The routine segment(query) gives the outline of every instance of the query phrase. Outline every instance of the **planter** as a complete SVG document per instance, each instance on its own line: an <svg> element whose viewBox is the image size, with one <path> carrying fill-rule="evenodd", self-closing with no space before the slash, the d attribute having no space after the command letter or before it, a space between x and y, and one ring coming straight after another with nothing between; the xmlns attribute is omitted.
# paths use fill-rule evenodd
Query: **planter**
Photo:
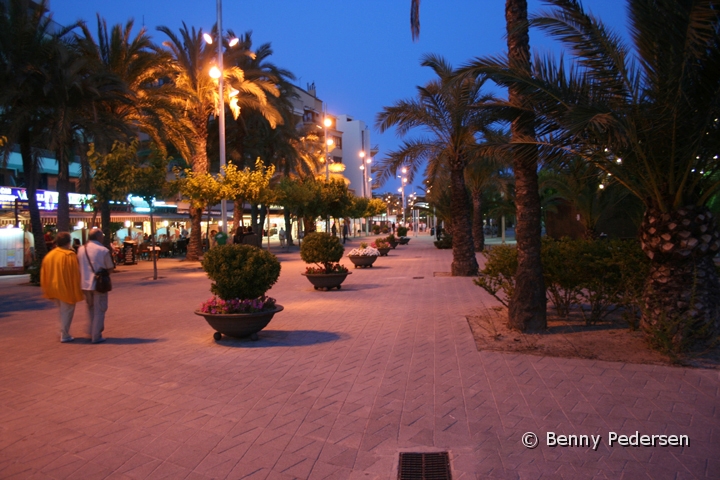
<svg viewBox="0 0 720 480"><path fill-rule="evenodd" d="M410 237L400 237L398 240L399 244L401 245L405 245L409 243L410 239Z"/></svg>
<svg viewBox="0 0 720 480"><path fill-rule="evenodd" d="M220 340L223 334L232 337L249 337L254 341L258 339L257 333L266 327L275 314L283 310L284 307L276 304L275 309L261 312L251 313L225 314L210 314L199 311L193 312L197 315L204 317L207 322L217 332L212 336L216 340Z"/></svg>
<svg viewBox="0 0 720 480"><path fill-rule="evenodd" d="M351 256L347 257L352 261L356 268L360 267L363 268L369 267L372 268L372 264L374 263L378 256L366 256L360 255L358 256Z"/></svg>
<svg viewBox="0 0 720 480"><path fill-rule="evenodd" d="M379 251L381 256L387 256L389 251L390 251L391 247L387 247L385 248L378 248L378 252Z"/></svg>
<svg viewBox="0 0 720 480"><path fill-rule="evenodd" d="M399 243L397 241L391 242L389 240L388 244L389 243L391 248L394 249L398 246Z"/></svg>
<svg viewBox="0 0 720 480"><path fill-rule="evenodd" d="M302 273L313 285L315 290L324 289L328 291L334 288L341 289L341 284L351 272L344 273L318 274L310 274Z"/></svg>

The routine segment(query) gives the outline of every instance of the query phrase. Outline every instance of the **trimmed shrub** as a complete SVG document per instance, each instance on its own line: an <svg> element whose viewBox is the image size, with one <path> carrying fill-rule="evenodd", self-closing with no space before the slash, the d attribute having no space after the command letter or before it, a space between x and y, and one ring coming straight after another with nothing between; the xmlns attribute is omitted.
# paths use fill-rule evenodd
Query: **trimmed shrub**
<svg viewBox="0 0 720 480"><path fill-rule="evenodd" d="M574 240L564 239L557 241L545 238L542 243L541 258L547 295L561 317L566 316L574 305L578 306L587 324L595 324L620 307L624 308L624 316L631 327L636 326L640 311L644 284L649 270L649 260L643 253L638 242L617 240ZM500 244L482 253L486 258L485 266L475 283L490 293L506 306L514 292L515 283L514 278L517 267L517 252L515 247Z"/></svg>
<svg viewBox="0 0 720 480"><path fill-rule="evenodd" d="M280 263L274 255L255 246L238 244L216 246L205 253L202 264L203 268L214 283L211 286L211 292L224 300L238 299L243 300L261 298L274 285L279 277L281 268Z"/></svg>
<svg viewBox="0 0 720 480"><path fill-rule="evenodd" d="M344 248L339 238L326 233L316 232L305 237L300 250L301 258L305 263L313 263L324 269L326 273L332 273L334 265L343 257L344 252Z"/></svg>
<svg viewBox="0 0 720 480"><path fill-rule="evenodd" d="M375 234L379 234L381 229L379 225L373 225L372 228L372 232Z"/></svg>
<svg viewBox="0 0 720 480"><path fill-rule="evenodd" d="M403 237L407 236L408 230L408 228L403 226L398 226L397 228L397 232L398 236Z"/></svg>
<svg viewBox="0 0 720 480"><path fill-rule="evenodd" d="M434 241L434 245L439 249L451 249L452 247L452 235L448 234L445 234L441 236L440 240Z"/></svg>

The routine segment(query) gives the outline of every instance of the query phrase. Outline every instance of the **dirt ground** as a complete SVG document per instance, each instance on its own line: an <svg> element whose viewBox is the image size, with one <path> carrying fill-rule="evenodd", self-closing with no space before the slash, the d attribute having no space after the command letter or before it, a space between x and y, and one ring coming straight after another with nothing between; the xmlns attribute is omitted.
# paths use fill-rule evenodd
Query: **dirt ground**
<svg viewBox="0 0 720 480"><path fill-rule="evenodd" d="M600 324L587 326L579 312L572 312L567 319L560 319L552 310L548 312L548 331L541 334L524 334L507 328L507 309L503 307L493 307L482 311L479 315L466 317L473 333L478 350L523 353L542 356L595 359L640 364L670 365L720 369L720 347L697 355L674 358L651 349L641 332L631 330L620 318L614 318Z"/></svg>

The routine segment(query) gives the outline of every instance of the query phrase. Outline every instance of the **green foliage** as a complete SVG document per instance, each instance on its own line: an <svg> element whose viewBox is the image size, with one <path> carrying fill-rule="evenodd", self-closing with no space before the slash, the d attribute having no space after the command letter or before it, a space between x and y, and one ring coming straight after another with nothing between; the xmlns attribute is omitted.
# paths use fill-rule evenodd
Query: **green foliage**
<svg viewBox="0 0 720 480"><path fill-rule="evenodd" d="M167 181L169 159L164 156L157 150L153 150L149 156L145 158L143 163L135 168L133 172L133 184L131 188L131 192L141 197L152 207L156 198L164 198L171 194L171 183Z"/></svg>
<svg viewBox="0 0 720 480"><path fill-rule="evenodd" d="M382 214L387 211L387 204L382 200L378 198L369 199L367 208L363 217L371 217Z"/></svg>
<svg viewBox="0 0 720 480"><path fill-rule="evenodd" d="M254 169L247 167L241 170L234 163L229 163L223 170L222 187L223 191L222 195L227 199L246 201L252 204L266 203L269 199L270 191L270 181L276 171L274 165L265 166L262 160L259 157L256 161Z"/></svg>
<svg viewBox="0 0 720 480"><path fill-rule="evenodd" d="M439 240L433 242L437 249L451 249L452 247L452 235L448 234L443 234Z"/></svg>
<svg viewBox="0 0 720 480"><path fill-rule="evenodd" d="M274 285L279 277L281 268L280 263L274 255L262 249L249 245L232 244L216 246L205 253L202 264L210 279L214 282L211 287L212 292L223 300L242 299L240 300L260 298Z"/></svg>
<svg viewBox="0 0 720 480"><path fill-rule="evenodd" d="M403 226L398 226L397 229L398 236L403 237L407 236L408 230L408 228Z"/></svg>
<svg viewBox="0 0 720 480"><path fill-rule="evenodd" d="M300 250L301 258L305 263L313 263L323 268L326 273L333 273L334 264L337 264L343 256L344 250L339 238L326 233L316 232L306 236L303 242Z"/></svg>
<svg viewBox="0 0 720 480"><path fill-rule="evenodd" d="M587 324L593 324L604 319L607 315L622 307L626 319L631 326L635 325L639 316L643 287L649 268L649 259L644 255L637 241L607 240L575 240L565 239L558 241L546 238L542 243L541 257L547 294L561 317L567 316L572 306L578 306ZM482 253L486 258L485 267L475 282L506 305L513 294L515 285L514 278L517 267L517 252L515 247L500 244Z"/></svg>
<svg viewBox="0 0 720 480"><path fill-rule="evenodd" d="M486 259L485 266L480 272L480 276L473 282L481 287L497 298L501 303L507 307L508 303L514 292L515 284L515 275L517 268L517 249L508 245L497 245L487 249L483 253ZM504 298L497 295L498 291L502 291Z"/></svg>
<svg viewBox="0 0 720 480"><path fill-rule="evenodd" d="M202 208L218 204L222 200L224 192L223 193L222 179L217 178L211 174L206 172L195 172L187 168L184 172L184 178L178 179L180 193L190 201L191 205L195 208Z"/></svg>
<svg viewBox="0 0 720 480"><path fill-rule="evenodd" d="M373 225L372 228L373 233L375 234L379 234L381 229L379 225Z"/></svg>
<svg viewBox="0 0 720 480"><path fill-rule="evenodd" d="M36 258L26 269L30 276L30 284L40 286L40 273L42 260Z"/></svg>
<svg viewBox="0 0 720 480"><path fill-rule="evenodd" d="M115 142L112 147L111 152L107 154L102 154L94 149L94 144L90 144L90 148L87 154L90 166L93 171L93 185L96 195L96 201L101 204L111 201L125 200L133 184L134 166L136 159L138 143L135 141L130 144Z"/></svg>

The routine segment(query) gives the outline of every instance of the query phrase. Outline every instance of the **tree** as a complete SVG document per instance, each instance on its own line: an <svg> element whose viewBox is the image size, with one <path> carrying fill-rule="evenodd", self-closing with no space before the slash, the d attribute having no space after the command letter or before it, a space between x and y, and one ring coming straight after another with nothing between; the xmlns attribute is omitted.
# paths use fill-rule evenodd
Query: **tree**
<svg viewBox="0 0 720 480"><path fill-rule="evenodd" d="M190 127L180 106L185 97L183 92L172 83L166 81L171 72L171 58L170 53L154 44L143 26L133 37L132 33L134 22L130 19L125 25L117 24L108 29L106 21L97 15L97 42L93 37L86 25L81 25L84 36L78 39L77 46L82 56L91 63L94 69L106 71L114 75L124 83L128 91L129 98L105 103L106 117L112 120L116 128L130 141L143 133L152 139L155 148L165 155L166 143L170 143L183 158L190 159L191 147L186 139L190 133ZM106 153L110 147L108 135L98 135L94 140L97 150Z"/></svg>
<svg viewBox="0 0 720 480"><path fill-rule="evenodd" d="M94 149L94 144L90 144L87 156L92 173L92 181L95 192L95 211L100 210L102 226L106 234L106 241L109 245L111 239L109 227L111 220L110 201L124 201L127 197L133 184L133 176L138 144L135 140L130 145L120 142L116 142L109 153L103 154Z"/></svg>
<svg viewBox="0 0 720 480"><path fill-rule="evenodd" d="M234 201L236 206L240 205L241 210L244 202L249 202L251 205L266 204L271 201L271 194L270 183L276 168L272 165L266 167L263 161L258 157L253 170L247 167L241 170L233 163L229 163L223 170L222 180L223 184L223 198L229 199ZM239 217L236 215L235 225L239 225ZM259 232L258 225L253 225L253 229Z"/></svg>
<svg viewBox="0 0 720 480"><path fill-rule="evenodd" d="M431 67L438 78L417 89L418 93L416 98L397 102L392 106L384 108L378 115L376 125L383 132L396 125L401 138L415 128L428 132L428 137L404 142L399 151L394 151L379 162L379 182L394 176L403 165L409 165L409 181L422 162L427 161L435 164L434 168L441 165L449 171L452 199L452 225L456 233L453 237L453 260L451 268L453 276L472 276L477 274L478 265L473 246L469 204L466 191L464 171L471 159L479 137L491 122L485 111L478 107L490 98L481 94L484 78L467 75L461 76L442 58L431 55L425 55L421 65Z"/></svg>
<svg viewBox="0 0 720 480"><path fill-rule="evenodd" d="M174 84L184 95L182 106L191 126L191 133L189 140L192 150L190 161L191 168L200 175L210 171L207 149L208 143L208 123L211 115L216 114L219 103L217 83L210 77L208 71L216 56L215 47L207 45L202 38L202 30L190 29L183 23L179 37L167 27L162 26L157 29L166 34L170 40L163 44L168 48L173 59L171 77ZM248 80L242 70L234 65L236 57L253 53L240 49L230 48L227 39L223 37L222 42L228 67L223 72L223 78L228 88L224 89L226 104L236 118L242 107L253 108L260 108L267 105L267 94L277 95L277 88L268 82L257 80ZM191 211L192 226L187 258L191 260L198 260L202 249L200 227L202 211L196 208ZM279 117L274 109L262 108L261 111L273 129L277 123Z"/></svg>
<svg viewBox="0 0 720 480"><path fill-rule="evenodd" d="M156 236L154 216L154 211L156 198L165 198L171 194L171 183L167 181L169 159L159 152L159 149L153 148L148 155L134 170L132 192L143 198L150 208L151 242L154 251L156 244ZM153 254L153 280L157 280L157 256Z"/></svg>
<svg viewBox="0 0 720 480"><path fill-rule="evenodd" d="M38 150L42 123L40 116L41 91L46 84L46 65L49 61L49 56L55 46L56 38L51 33L51 16L47 15L47 1L43 0L31 5L28 0L11 0L13 1L0 3L0 82L3 87L0 91L0 125L7 141L3 145L3 163L7 161L7 156L14 143L19 146L23 164L24 183L27 190L31 226L35 241L36 256L41 260L47 252L43 236L42 225L36 195L39 179Z"/></svg>
<svg viewBox="0 0 720 480"><path fill-rule="evenodd" d="M720 284L712 259L720 247L720 236L716 222L707 205L720 188L720 173L717 160L720 144L720 15L716 2L709 0L629 0L628 5L631 45L627 45L595 18L585 13L578 1L570 0L552 0L553 9L540 14L531 21L561 42L574 54L570 62L549 56L537 60L532 75L509 69L504 71L519 80L532 105L548 148L562 149L572 156L578 155L610 174L644 203L645 211L640 230L643 249L651 260L651 270L645 286L642 325L656 342L663 342L667 348L682 350L715 339L720 331Z"/></svg>
<svg viewBox="0 0 720 480"><path fill-rule="evenodd" d="M191 208L201 215L204 209L208 208L208 230L210 217L209 219L210 208L214 205L219 204L225 193L223 188L222 179L208 172L200 173L190 169L183 170L183 177L178 179L178 185L177 189L182 196L189 200ZM200 243L200 252L202 252L202 243ZM198 225L198 231L202 228Z"/></svg>
<svg viewBox="0 0 720 480"><path fill-rule="evenodd" d="M512 152L513 158L513 169L516 179L516 204L517 212L516 235L518 254L518 268L516 274L516 292L510 304L508 313L510 326L521 331L541 331L547 328L546 311L547 302L546 298L540 258L541 236L541 212L537 173L539 157L533 142L535 137L533 112L527 106L527 100L522 94L519 84L507 81L509 103L519 108L521 113L513 119L511 128L512 142L516 145ZM506 19L508 54L508 62L524 73L530 71L530 47L526 0L506 0ZM411 28L413 39L418 38L420 31L419 8L420 0L411 0Z"/></svg>
<svg viewBox="0 0 720 480"><path fill-rule="evenodd" d="M492 191L503 190L507 183L507 162L499 161L495 159L486 157L482 155L478 155L470 163L466 169L465 174L465 180L471 197L473 218L472 223L472 227L474 246L476 252L483 251L485 244L483 212L484 210L483 197Z"/></svg>

